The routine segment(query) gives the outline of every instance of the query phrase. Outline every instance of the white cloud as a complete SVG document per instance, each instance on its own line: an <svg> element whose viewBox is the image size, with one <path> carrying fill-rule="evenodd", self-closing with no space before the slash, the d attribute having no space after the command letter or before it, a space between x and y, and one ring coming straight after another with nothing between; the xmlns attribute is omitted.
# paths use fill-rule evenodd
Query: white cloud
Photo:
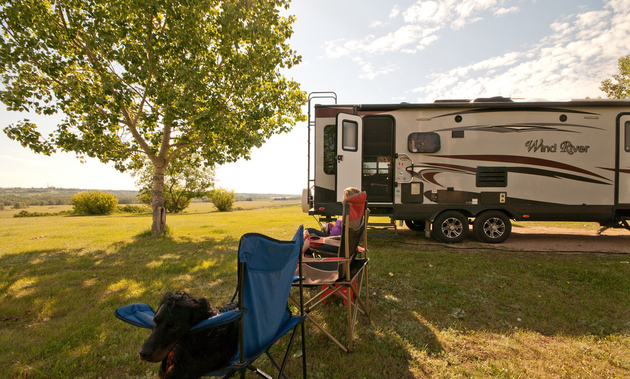
<svg viewBox="0 0 630 379"><path fill-rule="evenodd" d="M405 22L410 23L426 23L443 24L447 16L445 7L436 1L420 1L403 12Z"/></svg>
<svg viewBox="0 0 630 379"><path fill-rule="evenodd" d="M483 20L482 12L491 11L497 17L518 11L517 7L505 8L501 6L504 1L496 0L420 0L403 10L397 5L393 7L389 14L390 20L402 14L404 23L397 29L381 36L368 35L362 39L348 40L336 40L325 42L325 49L326 57L334 59L353 54L366 54L375 55L393 52L413 53L425 48L439 39L439 31L444 28L460 29L469 24ZM378 20L371 23L370 27L390 25Z"/></svg>
<svg viewBox="0 0 630 379"><path fill-rule="evenodd" d="M378 76L387 74L396 70L397 66L391 64L383 68L375 69L371 63L365 61L359 57L356 57L352 59L360 66L361 70L360 78L372 80Z"/></svg>
<svg viewBox="0 0 630 379"><path fill-rule="evenodd" d="M521 10L517 7L511 7L509 8L500 8L495 10L493 14L497 17L501 17L505 15L515 13L517 13Z"/></svg>
<svg viewBox="0 0 630 379"><path fill-rule="evenodd" d="M347 43L345 39L340 39L336 40L330 41L325 42L324 47L326 57L331 58L339 58L343 56L347 55L351 52L347 47L343 46Z"/></svg>
<svg viewBox="0 0 630 379"><path fill-rule="evenodd" d="M391 19L392 19L396 17L400 14L400 10L398 6L399 5L395 5L390 12L389 17Z"/></svg>
<svg viewBox="0 0 630 379"><path fill-rule="evenodd" d="M619 57L627 54L630 43L630 27L629 2L613 0L606 4L605 10L586 12L570 16L551 25L552 33L531 49L521 52L511 52L444 72L432 75L429 83L412 91L420 96L417 101L422 102L429 102L439 98L470 98L501 95L526 98L541 97L552 99L561 99L603 95L598 88L601 81L616 72L616 62Z"/></svg>
<svg viewBox="0 0 630 379"><path fill-rule="evenodd" d="M452 29L459 29L470 23L473 23L482 20L482 17L476 17L477 14L489 9L493 9L498 4L497 0L466 0L457 3L455 7L456 19L451 24Z"/></svg>

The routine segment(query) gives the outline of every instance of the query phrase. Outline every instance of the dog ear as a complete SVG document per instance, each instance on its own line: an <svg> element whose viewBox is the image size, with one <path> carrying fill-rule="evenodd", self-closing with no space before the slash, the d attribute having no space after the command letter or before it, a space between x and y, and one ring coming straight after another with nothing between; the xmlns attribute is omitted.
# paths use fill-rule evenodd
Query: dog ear
<svg viewBox="0 0 630 379"><path fill-rule="evenodd" d="M168 292L163 296L161 300L160 305L161 306L165 304L166 304L168 309L170 306L169 304L173 302L175 299L175 294Z"/></svg>
<svg viewBox="0 0 630 379"><path fill-rule="evenodd" d="M206 298L200 298L202 299L198 299L198 301L200 309L205 310L209 307L209 306L208 302Z"/></svg>

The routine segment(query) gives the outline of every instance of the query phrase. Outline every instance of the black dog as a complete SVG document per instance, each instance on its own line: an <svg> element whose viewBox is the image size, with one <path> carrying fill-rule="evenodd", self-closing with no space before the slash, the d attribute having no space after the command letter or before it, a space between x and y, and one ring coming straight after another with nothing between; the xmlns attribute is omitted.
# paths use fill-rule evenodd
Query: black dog
<svg viewBox="0 0 630 379"><path fill-rule="evenodd" d="M219 314L219 310L209 305L205 298L195 299L184 293L168 293L163 298L154 319L154 327L152 332L141 348L139 354L141 360L152 362L162 361L160 373L160 378L197 378L208 372L221 368L231 360L236 354L238 341L238 328L234 322L227 325L188 333L189 329L198 323L208 318Z"/></svg>

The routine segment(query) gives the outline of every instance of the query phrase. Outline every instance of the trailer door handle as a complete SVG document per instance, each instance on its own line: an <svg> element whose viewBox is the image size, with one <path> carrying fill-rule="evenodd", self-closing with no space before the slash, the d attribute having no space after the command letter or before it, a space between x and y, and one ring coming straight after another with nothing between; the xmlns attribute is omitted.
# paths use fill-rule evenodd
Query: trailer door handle
<svg viewBox="0 0 630 379"><path fill-rule="evenodd" d="M337 155L337 161L339 162L343 161L343 155Z"/></svg>

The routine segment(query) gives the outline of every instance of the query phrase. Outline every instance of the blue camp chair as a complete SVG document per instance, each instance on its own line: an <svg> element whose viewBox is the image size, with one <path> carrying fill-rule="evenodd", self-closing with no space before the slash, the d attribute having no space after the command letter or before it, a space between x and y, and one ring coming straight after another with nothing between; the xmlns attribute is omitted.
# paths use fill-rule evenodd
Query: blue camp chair
<svg viewBox="0 0 630 379"><path fill-rule="evenodd" d="M204 375L230 377L239 372L243 378L248 368L261 377L270 377L252 365L255 360L265 353L278 372L278 378L285 376L284 371L295 337L297 326L301 326L302 340L302 374L306 379L306 358L303 299L302 288L300 284L299 315L292 315L287 306L288 299L293 282L300 283L294 276L296 268L301 260L301 251L303 243L303 227L300 226L291 241L281 241L256 233L250 233L243 235L240 241L238 255L238 283L235 295L238 299L238 308L207 319L193 327L191 331L216 327L232 322L239 322L239 349L237 355L227 367ZM116 317L133 325L152 329L154 312L148 304L136 303L116 309ZM289 343L281 365L272 357L268 350L283 336L292 330Z"/></svg>

